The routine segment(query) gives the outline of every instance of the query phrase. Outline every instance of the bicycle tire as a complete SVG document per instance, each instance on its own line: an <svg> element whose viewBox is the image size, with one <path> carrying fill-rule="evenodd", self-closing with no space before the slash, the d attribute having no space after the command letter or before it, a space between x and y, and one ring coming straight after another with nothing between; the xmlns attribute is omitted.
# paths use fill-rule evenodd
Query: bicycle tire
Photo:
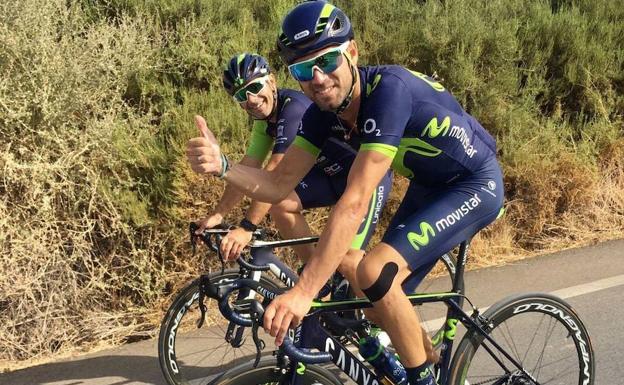
<svg viewBox="0 0 624 385"><path fill-rule="evenodd" d="M159 363L163 374L168 384L173 385L183 385L199 383L206 383L202 379L209 379L232 366L237 364L255 355L256 350L251 340L249 327L244 330L245 343L239 348L232 347L225 339L227 323L216 309L209 309L206 318L216 317L216 325L204 325L200 330L195 326L200 314L198 305L199 289L199 279L195 279L184 287L176 297L164 316L159 333L158 346ZM226 269L223 274L219 272L210 274L210 279L217 282L226 279L235 279L239 277L239 269ZM267 287L274 288L283 287L264 274L260 278L260 283ZM215 301L207 297L203 302L208 306ZM219 342L215 347L214 342Z"/></svg>
<svg viewBox="0 0 624 385"><path fill-rule="evenodd" d="M285 375L276 370L277 364L277 359L273 357L269 357L261 360L256 368L253 368L253 363L251 362L240 365L231 369L209 384L211 385L252 385L279 384ZM305 365L305 371L299 376L301 385L343 385L342 381L335 375L328 370L318 365Z"/></svg>
<svg viewBox="0 0 624 385"><path fill-rule="evenodd" d="M595 366L594 352L588 332L576 313L566 302L554 296L540 293L529 293L509 297L497 303L484 313L488 334L522 365L540 384L547 383L553 385L590 385L594 384ZM535 383L517 370L506 373L485 349L484 344L492 348L492 344L485 340L484 336L473 330L469 330L460 343L452 361L449 384L456 385L500 384L522 385ZM496 356L511 368L513 364L498 352Z"/></svg>

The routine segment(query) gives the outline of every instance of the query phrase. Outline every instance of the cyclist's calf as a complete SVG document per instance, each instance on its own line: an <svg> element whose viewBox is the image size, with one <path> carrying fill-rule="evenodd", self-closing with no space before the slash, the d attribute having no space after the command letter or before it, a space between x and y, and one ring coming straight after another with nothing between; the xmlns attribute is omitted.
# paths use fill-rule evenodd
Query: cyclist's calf
<svg viewBox="0 0 624 385"><path fill-rule="evenodd" d="M419 323L416 313L412 310L412 306L402 290L401 283L411 273L406 261L390 246L382 243L369 253L358 266L357 273L357 278L366 295L374 304L374 309L381 312L384 316L381 325L390 336L393 343L400 355L404 364L408 367L416 367L426 361L434 363L437 359L427 335L423 330L414 330L414 325Z"/></svg>

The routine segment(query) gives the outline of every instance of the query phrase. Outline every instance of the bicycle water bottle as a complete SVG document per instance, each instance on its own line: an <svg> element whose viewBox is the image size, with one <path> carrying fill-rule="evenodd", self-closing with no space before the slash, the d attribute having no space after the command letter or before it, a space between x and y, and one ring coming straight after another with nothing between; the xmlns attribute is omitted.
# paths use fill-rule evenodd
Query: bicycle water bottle
<svg viewBox="0 0 624 385"><path fill-rule="evenodd" d="M386 350L381 344L379 340L375 337L368 336L359 340L359 349L360 355L374 367L378 375L387 377L381 380L382 383L389 384L404 385L408 383L405 369L396 356Z"/></svg>

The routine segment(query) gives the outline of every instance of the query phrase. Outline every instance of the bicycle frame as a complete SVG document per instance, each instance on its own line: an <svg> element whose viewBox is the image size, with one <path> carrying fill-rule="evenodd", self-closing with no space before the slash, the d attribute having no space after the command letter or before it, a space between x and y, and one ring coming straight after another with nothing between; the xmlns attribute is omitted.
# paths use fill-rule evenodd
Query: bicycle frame
<svg viewBox="0 0 624 385"><path fill-rule="evenodd" d="M369 308L373 305L365 298L342 301L315 301L312 306L313 310L294 331L293 344L300 349L317 349L330 354L332 363L359 385L379 385L380 381L377 375L333 336L321 326L320 318L322 313ZM518 369L531 378L530 374L525 371L523 367L489 336L482 325L482 320L477 310L470 316L462 308L464 294L457 289L462 284L468 246L468 240L460 245L457 270L451 292L407 295L413 305L435 302L444 302L448 308L445 325L441 334L433 337L441 339L441 357L437 365L440 375L440 384L447 384L449 379L452 350L458 323L462 323L468 330L475 330L491 343L495 349L507 358ZM305 364L295 361L291 364L291 372L286 384L300 385L300 376L305 373ZM489 353L504 370L510 371L494 353L492 349L484 345Z"/></svg>

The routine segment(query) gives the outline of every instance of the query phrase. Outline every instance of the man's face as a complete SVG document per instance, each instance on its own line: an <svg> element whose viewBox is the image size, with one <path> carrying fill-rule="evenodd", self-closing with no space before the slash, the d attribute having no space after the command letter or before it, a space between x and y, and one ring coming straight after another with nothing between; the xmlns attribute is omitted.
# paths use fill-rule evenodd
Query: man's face
<svg viewBox="0 0 624 385"><path fill-rule="evenodd" d="M349 93L353 81L349 64L346 55L351 55L351 62L355 67L357 60L357 50L354 42L350 42L339 48L339 46L334 46L317 51L303 57L292 65L299 65L304 69L303 74L311 76L311 80L298 80L301 88L306 95L322 110L331 111L336 110Z"/></svg>
<svg viewBox="0 0 624 385"><path fill-rule="evenodd" d="M275 103L274 94L275 81L272 75L269 75L264 81L261 79L256 79L246 85L243 89L249 89L254 90L254 86L257 87L263 86L257 94L255 94L250 91L244 92L247 101L239 102L240 106L254 119L267 119L270 115L273 109L273 104ZM249 87L252 83L260 83L260 84Z"/></svg>

